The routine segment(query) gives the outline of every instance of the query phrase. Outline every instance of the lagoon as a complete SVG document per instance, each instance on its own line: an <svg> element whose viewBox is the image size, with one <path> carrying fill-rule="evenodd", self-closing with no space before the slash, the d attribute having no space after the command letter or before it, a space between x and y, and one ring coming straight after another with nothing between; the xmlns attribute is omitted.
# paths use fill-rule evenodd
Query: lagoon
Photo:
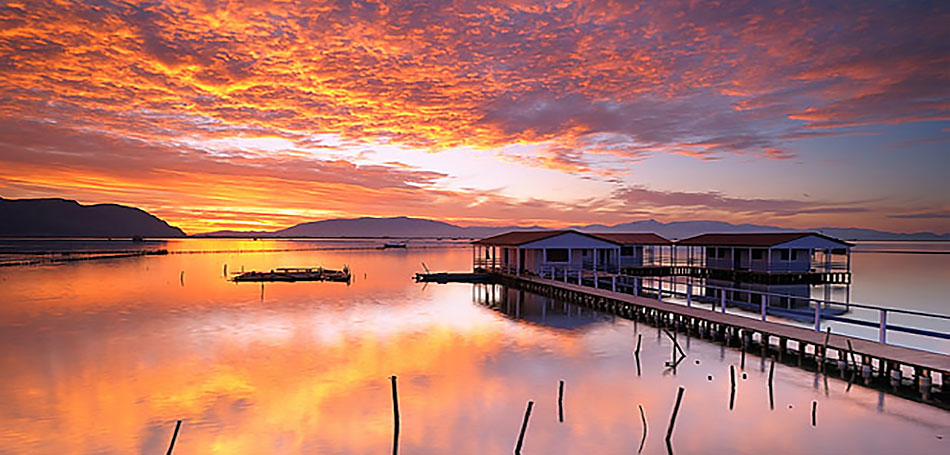
<svg viewBox="0 0 950 455"><path fill-rule="evenodd" d="M535 402L522 453L636 453L641 445L642 426L638 405L644 408L649 426L642 453L668 453L664 437L678 386L686 388L671 447L676 453L945 453L950 450L950 414L939 408L789 366L776 365L774 408L769 407L766 360L748 355L732 409L729 405L729 366L740 367L739 351L682 335L680 340L688 356L675 373L664 366L672 350L668 339L654 327L527 294L517 310L490 297L516 292L502 287L464 284L421 285L409 279L424 263L437 270L469 270L471 250L432 240L405 250L376 250L374 240L328 241L186 239L161 243L170 255L0 269L0 358L5 374L0 380L0 453L165 453L177 418L184 420L174 453L387 453L392 446L392 414L389 375L398 375L401 418L400 451L407 454L510 453L514 447L528 399ZM895 304L944 313L950 255L882 253L877 245L859 246L854 256L853 301L878 305ZM354 283L230 283L224 275L225 263L230 271L296 266L351 267ZM564 422L557 421L557 381L565 380ZM632 351L642 335L640 376ZM810 402L818 401L817 425L811 426Z"/></svg>

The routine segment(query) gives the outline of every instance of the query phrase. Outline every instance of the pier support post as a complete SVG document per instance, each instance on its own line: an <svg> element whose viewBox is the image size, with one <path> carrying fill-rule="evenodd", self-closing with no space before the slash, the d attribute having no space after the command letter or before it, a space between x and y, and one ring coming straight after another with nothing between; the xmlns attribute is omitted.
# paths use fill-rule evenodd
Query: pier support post
<svg viewBox="0 0 950 455"><path fill-rule="evenodd" d="M687 284L687 307L691 307L692 299L692 286L691 284Z"/></svg>
<svg viewBox="0 0 950 455"><path fill-rule="evenodd" d="M726 293L725 289L721 289L720 292L720 296L721 312L724 313L726 312Z"/></svg>
<svg viewBox="0 0 950 455"><path fill-rule="evenodd" d="M879 329L879 343L886 344L887 317L887 311L883 309L880 310Z"/></svg>

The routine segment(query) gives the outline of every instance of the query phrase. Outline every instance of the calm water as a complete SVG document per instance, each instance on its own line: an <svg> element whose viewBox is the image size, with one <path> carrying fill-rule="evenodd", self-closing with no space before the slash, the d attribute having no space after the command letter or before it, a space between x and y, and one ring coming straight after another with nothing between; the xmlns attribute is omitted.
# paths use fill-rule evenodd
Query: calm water
<svg viewBox="0 0 950 455"><path fill-rule="evenodd" d="M640 404L646 412L649 430L643 453L667 453L664 437L678 386L687 388L672 441L675 453L950 453L950 413L873 390L790 367L775 365L774 410L769 407L766 363L748 355L733 409L729 408L729 364L739 366L739 352L679 335L688 356L675 373L663 366L670 356L670 342L655 328L497 287L462 285L417 285L409 279L423 261L434 270L469 270L472 252L464 247L374 251L300 249L303 243L280 241L185 240L170 244L170 250L299 249L280 253L187 254L0 269L0 453L165 453L176 419L184 419L175 454L386 453L392 450L392 414L389 375L398 375L402 426L399 451L406 454L512 453L528 399L535 401L523 454L637 453L641 438ZM938 310L945 307L947 256L856 254L854 301L889 298ZM351 266L357 280L351 285L329 283L233 284L223 278L224 264L232 271L306 265ZM559 379L566 380L563 424L557 419L557 388ZM641 376L631 352L642 334ZM881 283L870 274L906 270ZM811 426L810 404L818 400L817 426Z"/></svg>

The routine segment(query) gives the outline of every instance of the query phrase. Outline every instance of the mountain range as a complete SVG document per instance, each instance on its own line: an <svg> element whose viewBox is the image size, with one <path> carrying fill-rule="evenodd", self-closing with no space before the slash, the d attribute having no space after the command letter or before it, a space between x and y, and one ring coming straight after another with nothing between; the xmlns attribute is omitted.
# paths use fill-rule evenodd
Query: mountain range
<svg viewBox="0 0 950 455"><path fill-rule="evenodd" d="M275 231L258 231L254 232L222 231L200 234L196 237L308 237L321 238L350 237L435 237L458 238L481 238L514 230L544 230L539 226L469 226L465 227L439 221L405 217L381 218L364 217L348 219L334 219L302 223L289 228ZM831 236L848 240L950 240L950 234L938 234L926 232L907 234L856 228L823 227L811 229L792 229L769 225L735 224L718 221L687 221L664 223L652 219L611 225L595 224L574 226L566 228L589 232L653 232L670 239L681 239L704 233L817 231Z"/></svg>
<svg viewBox="0 0 950 455"><path fill-rule="evenodd" d="M138 208L112 204L82 205L75 201L62 199L0 199L0 237L182 237L186 235L182 230ZM402 238L413 237L480 238L515 230L540 230L545 228L538 226L460 226L440 221L406 217L379 218L364 217L347 219L333 219L301 223L291 227L274 231L220 231L198 234L192 237L251 237L272 238L304 237L325 238L362 237ZM792 229L769 225L735 224L719 221L683 221L664 223L650 219L613 225L594 224L574 226L567 228L590 232L653 232L671 239L680 239L704 233L800 231L815 231L846 240L950 240L950 235L925 232L907 234L857 228L820 227L811 229Z"/></svg>
<svg viewBox="0 0 950 455"><path fill-rule="evenodd" d="M75 201L63 199L8 199L0 198L0 237L95 237L99 238L120 237L184 237L185 233L181 229L174 227L157 217L137 208L113 204L82 205Z"/></svg>

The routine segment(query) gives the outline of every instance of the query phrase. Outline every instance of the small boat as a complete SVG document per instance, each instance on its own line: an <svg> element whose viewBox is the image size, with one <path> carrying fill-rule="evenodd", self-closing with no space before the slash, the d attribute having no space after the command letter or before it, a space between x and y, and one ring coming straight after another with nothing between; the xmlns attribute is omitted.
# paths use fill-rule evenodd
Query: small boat
<svg viewBox="0 0 950 455"><path fill-rule="evenodd" d="M282 282L313 281L350 282L351 276L348 266L344 266L342 270L338 270L324 269L323 267L309 268L278 268L267 272L253 271L241 273L230 279L235 282Z"/></svg>
<svg viewBox="0 0 950 455"><path fill-rule="evenodd" d="M408 247L408 241L405 241L401 242L387 242L383 244L383 249L400 248L404 249Z"/></svg>
<svg viewBox="0 0 950 455"><path fill-rule="evenodd" d="M413 279L417 282L431 282L440 283L457 282L461 283L472 282L484 282L489 281L492 277L492 275L488 273L477 273L461 272L457 273L451 272L437 272L433 273L416 273Z"/></svg>

